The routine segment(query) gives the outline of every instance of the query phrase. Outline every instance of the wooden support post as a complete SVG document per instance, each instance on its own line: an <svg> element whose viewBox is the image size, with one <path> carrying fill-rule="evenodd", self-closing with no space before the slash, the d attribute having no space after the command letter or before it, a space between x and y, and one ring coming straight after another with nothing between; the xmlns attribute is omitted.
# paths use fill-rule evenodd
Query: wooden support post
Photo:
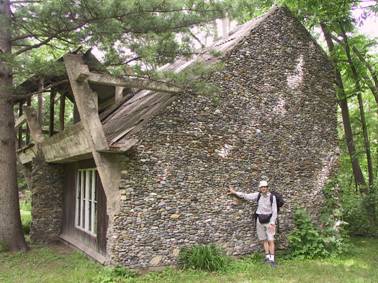
<svg viewBox="0 0 378 283"><path fill-rule="evenodd" d="M60 131L62 131L64 130L65 122L65 99L66 97L64 93L61 93L60 98L60 104L59 119Z"/></svg>
<svg viewBox="0 0 378 283"><path fill-rule="evenodd" d="M43 93L38 93L38 110L37 115L39 123L42 127L43 119ZM42 78L39 83L39 90L42 90L44 87L44 81Z"/></svg>
<svg viewBox="0 0 378 283"><path fill-rule="evenodd" d="M98 99L97 95L90 87L88 81L78 81L80 74L85 73L83 74L89 73L89 68L83 61L82 57L79 55L70 54L64 56L64 61L75 101L81 120L85 129L89 134L95 150L105 150L109 148L98 113Z"/></svg>
<svg viewBox="0 0 378 283"><path fill-rule="evenodd" d="M30 143L30 129L27 123L26 126L26 145L29 145ZM29 106L30 108L31 104L31 98L30 96L27 100L27 106Z"/></svg>
<svg viewBox="0 0 378 283"><path fill-rule="evenodd" d="M119 103L122 99L123 97L123 93L124 87L116 86L115 89L115 104Z"/></svg>
<svg viewBox="0 0 378 283"><path fill-rule="evenodd" d="M27 106L23 108L30 130L31 135L33 140L36 144L40 144L44 141L44 137L42 131L41 126L38 121L38 116L34 109L31 107Z"/></svg>
<svg viewBox="0 0 378 283"><path fill-rule="evenodd" d="M17 142L18 148L22 148L22 124L18 129L18 144ZM20 102L19 105L19 116L20 118L23 114L23 110L22 107L23 102Z"/></svg>
<svg viewBox="0 0 378 283"><path fill-rule="evenodd" d="M52 89L50 93L50 106L49 123L49 134L50 136L54 135L54 126L55 102L56 90L54 89Z"/></svg>

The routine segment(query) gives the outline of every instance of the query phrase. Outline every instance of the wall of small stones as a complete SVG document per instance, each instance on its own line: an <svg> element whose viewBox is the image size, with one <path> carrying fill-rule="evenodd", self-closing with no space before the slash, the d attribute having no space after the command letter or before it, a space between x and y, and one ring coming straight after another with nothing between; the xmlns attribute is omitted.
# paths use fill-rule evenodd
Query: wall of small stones
<svg viewBox="0 0 378 283"><path fill-rule="evenodd" d="M50 164L46 163L42 157L38 156L33 160L32 179L32 211L31 240L35 243L50 243L58 240L57 236L60 234L62 225L63 215L63 201L64 179L63 165Z"/></svg>
<svg viewBox="0 0 378 283"><path fill-rule="evenodd" d="M243 192L254 192L261 177L268 179L272 189L282 192L286 201L279 218L281 244L285 244L286 235L293 228L292 213L296 206L306 206L316 220L323 203L322 189L337 164L336 106L332 67L321 50L314 42L301 24L285 9L277 9L231 52L224 57L225 68L213 74L211 80L221 88L216 94L200 96L181 95L160 115L152 120L138 138L143 142L123 161L121 187L122 199L120 212L115 218L110 255L113 263L123 264L132 267L143 267L175 264L180 247L201 243L215 243L225 248L229 254L242 255L258 248L253 217L255 204L238 201L225 193L229 184Z"/></svg>

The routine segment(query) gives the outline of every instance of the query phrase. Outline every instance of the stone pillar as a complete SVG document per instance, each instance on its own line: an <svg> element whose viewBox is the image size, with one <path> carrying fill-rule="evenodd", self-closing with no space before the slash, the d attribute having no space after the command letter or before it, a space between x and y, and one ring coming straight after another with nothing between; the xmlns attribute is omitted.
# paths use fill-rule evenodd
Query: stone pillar
<svg viewBox="0 0 378 283"><path fill-rule="evenodd" d="M63 202L64 180L64 174L63 165L51 164L46 163L44 159L40 156L37 156L33 161L32 184L32 211L31 240L35 243L48 243L57 241L57 236L60 234L63 220Z"/></svg>

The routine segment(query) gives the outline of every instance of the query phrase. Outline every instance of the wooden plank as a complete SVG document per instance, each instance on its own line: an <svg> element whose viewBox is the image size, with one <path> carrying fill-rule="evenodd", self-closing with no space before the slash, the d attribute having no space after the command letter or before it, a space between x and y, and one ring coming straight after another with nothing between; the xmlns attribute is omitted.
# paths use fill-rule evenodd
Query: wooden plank
<svg viewBox="0 0 378 283"><path fill-rule="evenodd" d="M26 122L26 118L25 114L22 114L21 116L16 119L15 124L15 128L18 128L19 127Z"/></svg>
<svg viewBox="0 0 378 283"><path fill-rule="evenodd" d="M31 162L36 156L36 150L37 152L36 146L31 144L21 149L17 150L17 156L21 164L26 164Z"/></svg>
<svg viewBox="0 0 378 283"><path fill-rule="evenodd" d="M128 133L136 127L134 126L131 127L126 129L120 133L109 142L110 144L111 145L115 143Z"/></svg>

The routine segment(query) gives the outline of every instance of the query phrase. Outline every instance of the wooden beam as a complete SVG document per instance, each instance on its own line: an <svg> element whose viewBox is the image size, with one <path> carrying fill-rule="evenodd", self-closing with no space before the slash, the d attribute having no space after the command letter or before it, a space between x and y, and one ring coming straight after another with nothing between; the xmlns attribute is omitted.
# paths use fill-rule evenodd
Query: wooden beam
<svg viewBox="0 0 378 283"><path fill-rule="evenodd" d="M25 114L32 138L36 144L41 144L44 140L44 138L41 127L38 121L38 116L36 112L33 108L29 106L24 106L23 109L25 113Z"/></svg>
<svg viewBox="0 0 378 283"><path fill-rule="evenodd" d="M92 83L113 86L141 89L154 91L159 92L174 93L176 94L182 92L183 90L166 82L152 81L147 79L133 78L125 79L114 77L108 74L101 74L89 72L85 72L84 74L80 74L79 77L87 77L87 80Z"/></svg>
<svg viewBox="0 0 378 283"><path fill-rule="evenodd" d="M123 93L124 87L120 86L116 86L115 89L115 102L116 104L121 101L123 97Z"/></svg>
<svg viewBox="0 0 378 283"><path fill-rule="evenodd" d="M89 69L80 55L70 54L64 56L64 61L74 97L79 114L84 127L89 134L89 137L93 143L94 150L105 150L109 148L98 113L98 98L96 93L92 91L87 81L81 82L76 81L81 73L89 73Z"/></svg>
<svg viewBox="0 0 378 283"><path fill-rule="evenodd" d="M65 126L65 99L66 97L64 93L61 93L60 96L60 102L59 119L60 131L63 131Z"/></svg>
<svg viewBox="0 0 378 283"><path fill-rule="evenodd" d="M52 136L54 133L54 123L55 107L55 101L56 91L57 90L53 89L50 94L50 106L49 123L49 136Z"/></svg>
<svg viewBox="0 0 378 283"><path fill-rule="evenodd" d="M109 150L109 146L98 113L98 99L97 95L91 88L87 80L79 82L77 80L81 73L89 73L89 67L85 64L81 55L75 54L68 54L64 56L64 61L75 100L85 132L85 138L89 146L106 195L107 209L107 213L109 216L108 229L112 230L113 221L114 217L118 212L120 208L120 196L119 185L121 177L120 174L120 164L115 156L105 153L98 152Z"/></svg>

